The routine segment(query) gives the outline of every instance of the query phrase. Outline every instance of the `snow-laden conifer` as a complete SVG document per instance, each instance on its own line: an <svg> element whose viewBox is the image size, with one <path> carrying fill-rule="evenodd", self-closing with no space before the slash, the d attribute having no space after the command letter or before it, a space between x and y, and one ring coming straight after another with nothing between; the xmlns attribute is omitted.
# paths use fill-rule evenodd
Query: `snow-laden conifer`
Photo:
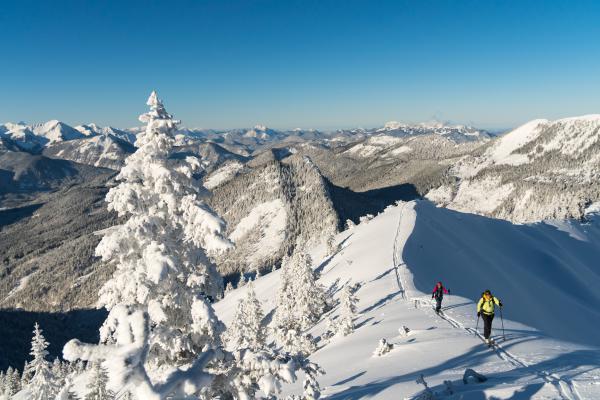
<svg viewBox="0 0 600 400"><path fill-rule="evenodd" d="M64 356L73 360L79 358L95 362L106 360L111 384L115 387L131 386L138 398L160 398L170 393L192 394L211 382L210 375L203 371L215 354L210 349L219 346L223 325L215 316L208 298L219 298L222 291L222 280L207 256L207 252L217 252L228 248L232 245L223 237L224 223L200 198L201 188L193 178L193 172L200 164L196 158L189 157L175 168L168 160L173 148L173 136L178 122L167 112L154 91L147 101L151 111L140 116L140 121L146 123L146 129L138 135L136 143L138 150L128 158L117 177L118 185L110 189L107 198L109 208L128 220L103 237L95 252L105 261L116 266L112 278L101 288L99 304L109 309L109 315L101 329L101 346L91 346L72 341L65 346ZM172 372L160 386L152 382L152 372L160 369ZM186 371L172 368L188 364Z"/></svg>
<svg viewBox="0 0 600 400"><path fill-rule="evenodd" d="M190 157L176 169L167 163L173 147L173 136L178 122L167 112L154 91L148 100L150 111L140 116L140 121L146 122L146 129L138 137L136 143L138 150L127 159L117 178L120 184L110 190L106 197L110 208L120 215L130 217L127 222L103 237L96 251L103 260L116 266L116 272L100 291L100 304L110 310L117 305L141 307L148 314L150 327L148 362L164 362L178 364L191 359L206 343L198 342L194 333L199 329L198 322L193 320L193 309L202 309L207 297L218 298L221 293L221 279L214 266L207 258L206 251L215 251L227 249L231 245L222 235L224 223L200 198L200 189L191 175L200 162Z"/></svg>
<svg viewBox="0 0 600 400"><path fill-rule="evenodd" d="M338 251L338 243L337 245L335 241L335 237L332 233L327 239L326 245L327 247L327 255L330 256L335 255Z"/></svg>
<svg viewBox="0 0 600 400"><path fill-rule="evenodd" d="M325 330L323 334L321 336L323 339L328 340L332 338L336 334L337 330L337 325L335 321L330 314L326 318L325 326Z"/></svg>
<svg viewBox="0 0 600 400"><path fill-rule="evenodd" d="M236 383L245 371L236 364L234 355L223 350L221 340L224 326L216 316L208 298L221 298L222 280L206 254L227 249L232 244L223 237L224 224L200 198L201 188L192 178L193 167L199 165L198 159L191 159L175 168L168 161L173 145L173 134L177 123L166 111L154 91L147 102L151 110L139 118L147 127L136 140L137 152L128 158L117 179L120 183L108 192L109 208L130 219L109 232L100 243L96 251L104 261L115 266L114 276L101 289L100 303L110 311L100 331L100 345L89 345L73 340L65 345L62 355L69 360L81 359L106 365L108 372L108 386L119 393L130 392L132 399L155 400L166 398L229 398L237 393Z"/></svg>
<svg viewBox="0 0 600 400"><path fill-rule="evenodd" d="M274 328L278 341L284 350L292 354L301 354L308 355L316 348L312 336L303 333L317 322L325 310L326 305L324 290L316 281L311 265L311 260L309 255L303 251L297 251L290 257L284 258L280 278L280 285L277 296L277 307L274 320Z"/></svg>
<svg viewBox="0 0 600 400"><path fill-rule="evenodd" d="M20 385L21 387L25 387L29 382L31 378L31 372L29 368L29 362L27 359L24 363L20 380Z"/></svg>
<svg viewBox="0 0 600 400"><path fill-rule="evenodd" d="M73 389L73 383L71 379L72 378L67 377L62 387L58 393L56 397L56 400L76 400L79 398L76 394Z"/></svg>
<svg viewBox="0 0 600 400"><path fill-rule="evenodd" d="M63 363L57 358L55 358L52 364L51 369L52 374L55 380L55 384L61 387L64 383L65 376L66 376L64 372Z"/></svg>
<svg viewBox="0 0 600 400"><path fill-rule="evenodd" d="M354 319L357 309L356 304L358 300L355 295L356 287L350 284L346 284L342 290L341 301L341 316L338 318L339 322L337 333L345 336L354 332Z"/></svg>
<svg viewBox="0 0 600 400"><path fill-rule="evenodd" d="M18 370L12 368L12 366L9 366L6 372L4 383L3 394L9 398L20 390L21 386L20 385L20 376Z"/></svg>
<svg viewBox="0 0 600 400"><path fill-rule="evenodd" d="M111 390L107 388L108 379L108 375L106 371L103 367L100 362L93 363L91 372L87 386L87 392L85 396L85 400L111 400L115 399L115 394Z"/></svg>
<svg viewBox="0 0 600 400"><path fill-rule="evenodd" d="M265 328L262 323L264 315L260 302L256 296L254 289L254 285L251 281L247 286L245 299L239 300L235 314L231 324L227 330L226 335L228 347L234 350L249 349L253 351L262 350L265 348L266 336Z"/></svg>
<svg viewBox="0 0 600 400"><path fill-rule="evenodd" d="M26 371L31 377L26 387L32 400L48 400L53 399L58 392L59 388L56 382L56 379L52 373L50 362L46 360L48 343L44 337L38 324L36 323L33 331L34 335L32 339L30 355L34 358L29 364Z"/></svg>
<svg viewBox="0 0 600 400"><path fill-rule="evenodd" d="M303 399L308 400L318 400L321 395L321 388L319 383L317 379L317 376L325 374L325 372L320 366L315 363L305 360L304 365L301 367L305 374L305 377L303 383Z"/></svg>
<svg viewBox="0 0 600 400"><path fill-rule="evenodd" d="M312 267L312 261L308 253L301 251L294 254L294 273L293 278L296 284L297 291L296 296L297 305L298 305L299 320L303 329L307 329L313 326L319 320L326 308L325 294L324 290L316 281L315 273Z"/></svg>
<svg viewBox="0 0 600 400"><path fill-rule="evenodd" d="M310 256L305 251L297 251L290 257L284 258L282 269L280 285L277 299L276 322L283 322L292 319L297 324L299 329L305 330L313 326L319 319L325 310L326 306L325 293L323 289L316 281Z"/></svg>
<svg viewBox="0 0 600 400"><path fill-rule="evenodd" d="M416 383L424 386L424 390L414 397L413 396L413 400L435 400L436 397L435 394L428 385L423 374L419 374L421 375L416 379Z"/></svg>

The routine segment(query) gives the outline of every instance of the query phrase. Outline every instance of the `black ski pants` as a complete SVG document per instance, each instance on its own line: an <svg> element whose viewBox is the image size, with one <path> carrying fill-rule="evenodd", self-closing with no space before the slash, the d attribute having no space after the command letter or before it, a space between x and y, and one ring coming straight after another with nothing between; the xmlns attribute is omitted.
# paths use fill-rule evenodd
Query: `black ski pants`
<svg viewBox="0 0 600 400"><path fill-rule="evenodd" d="M436 307L435 311L438 312L441 310L442 300L444 298L440 297L436 297L438 298L435 298L436 302Z"/></svg>
<svg viewBox="0 0 600 400"><path fill-rule="evenodd" d="M482 312L481 315L484 325L484 338L487 339L490 337L492 328L492 322L494 318L494 314L487 314Z"/></svg>

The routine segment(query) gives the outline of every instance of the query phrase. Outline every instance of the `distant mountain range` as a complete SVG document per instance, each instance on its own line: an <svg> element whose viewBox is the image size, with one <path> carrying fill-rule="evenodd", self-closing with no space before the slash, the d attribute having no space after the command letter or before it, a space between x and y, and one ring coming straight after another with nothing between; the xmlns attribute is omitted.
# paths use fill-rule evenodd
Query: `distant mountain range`
<svg viewBox="0 0 600 400"><path fill-rule="evenodd" d="M220 261L221 273L235 277L242 271L264 270L274 265L301 240L316 244L344 227L346 220L356 221L367 213L376 214L399 199L426 197L443 207L519 222L569 218L585 219L587 211L600 208L600 116L593 115L555 121L535 120L499 137L473 128L432 123L415 125L388 123L379 128L323 132L308 130L278 131L260 125L250 129L223 131L181 129L171 161L177 163L189 156L199 156L203 169L197 177L207 189L207 201L227 222L227 234L237 246ZM116 216L106 210L103 197L126 157L135 151L136 129L122 130L90 124L72 128L58 120L38 125L0 124L0 306L42 311L62 310L93 306L98 288L107 277L92 253L99 239L94 233L118 223ZM52 274L65 277L51 296L47 289Z"/></svg>
<svg viewBox="0 0 600 400"><path fill-rule="evenodd" d="M488 139L492 136L486 131L463 125L450 125L438 122L417 124L404 124L392 121L387 123L382 127L367 129L360 128L356 129L331 131L322 131L311 129L277 130L261 125L248 129L216 130L210 129L197 129L181 128L178 138L181 144L196 140L209 141L233 146L252 151L268 143L285 141L289 142L311 140L352 140L382 133L399 137L436 134L458 142ZM98 136L107 136L134 144L136 135L142 128L119 129L111 127L102 127L93 123L72 127L65 123L57 120L52 120L41 124L29 125L25 123L6 123L0 126L0 139L9 141L24 151L39 152L44 148L60 143L74 140L87 139Z"/></svg>

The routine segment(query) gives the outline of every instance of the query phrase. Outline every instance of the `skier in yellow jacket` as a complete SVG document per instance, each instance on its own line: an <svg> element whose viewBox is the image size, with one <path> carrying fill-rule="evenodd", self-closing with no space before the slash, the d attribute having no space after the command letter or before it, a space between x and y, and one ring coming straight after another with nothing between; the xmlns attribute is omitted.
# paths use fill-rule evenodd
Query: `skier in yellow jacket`
<svg viewBox="0 0 600 400"><path fill-rule="evenodd" d="M477 305L477 316L482 317L484 324L484 337L487 344L491 344L492 342L490 338L492 326L492 321L494 317L495 307L497 304L500 308L503 306L502 302L497 298L492 295L490 290L486 290L483 294Z"/></svg>

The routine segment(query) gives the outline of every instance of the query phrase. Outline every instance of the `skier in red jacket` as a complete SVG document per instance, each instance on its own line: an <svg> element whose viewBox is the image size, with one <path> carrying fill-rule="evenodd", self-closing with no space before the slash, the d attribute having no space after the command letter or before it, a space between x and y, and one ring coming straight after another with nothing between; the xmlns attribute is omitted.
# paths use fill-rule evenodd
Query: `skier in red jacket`
<svg viewBox="0 0 600 400"><path fill-rule="evenodd" d="M448 294L451 292L450 291L446 289L443 285L441 281L439 283L438 281L432 292L432 299L434 299L435 297L436 303L436 307L435 309L436 313L439 313L441 309L441 306L444 294Z"/></svg>

